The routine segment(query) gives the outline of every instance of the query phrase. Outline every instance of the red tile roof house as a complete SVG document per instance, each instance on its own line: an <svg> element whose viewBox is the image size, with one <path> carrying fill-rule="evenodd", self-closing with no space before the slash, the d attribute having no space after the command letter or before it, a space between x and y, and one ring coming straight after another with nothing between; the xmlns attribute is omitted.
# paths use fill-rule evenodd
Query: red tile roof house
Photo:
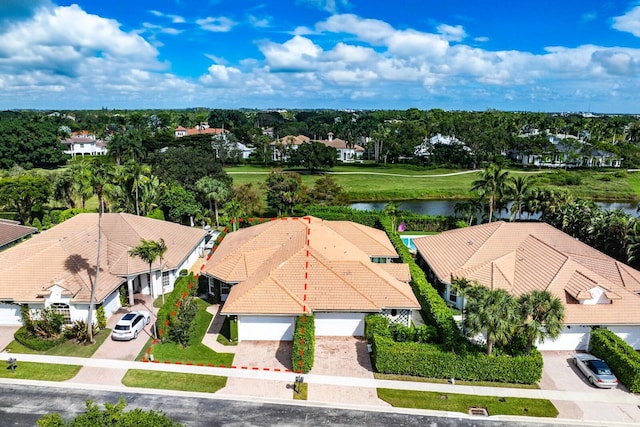
<svg viewBox="0 0 640 427"><path fill-rule="evenodd" d="M600 252L545 223L510 223L499 221L486 224L444 232L440 234L412 239L417 250L417 263L427 272L427 277L436 288L444 289L444 298L461 309L462 299L452 290L450 284L454 277L465 278L494 289L505 289L517 297L536 289L549 291L563 302L565 309L565 326L560 337L537 344L539 350L588 350L589 333L594 326L607 327L636 349L640 349L640 272Z"/></svg>
<svg viewBox="0 0 640 427"><path fill-rule="evenodd" d="M0 250L6 249L11 245L36 232L38 230L33 227L22 226L19 222L2 219L0 219Z"/></svg>
<svg viewBox="0 0 640 427"><path fill-rule="evenodd" d="M333 133L329 132L327 140L316 140L328 147L336 148L337 154L337 161L350 162L360 159L365 149L356 144L350 144L346 141L338 138L333 138ZM289 135L275 141L270 144L272 148L272 160L286 162L289 160L289 155L292 150L296 150L301 144L312 142L310 138L304 135L293 136Z"/></svg>
<svg viewBox="0 0 640 427"><path fill-rule="evenodd" d="M228 234L204 267L202 273L209 278L210 293L219 291L224 304L221 314L238 316L238 340L264 340L285 341L292 340L296 317L309 313L315 314L315 336L364 336L364 316L369 313L380 313L388 317L391 321L409 325L412 311L420 307L408 283L410 279L408 266L397 262L398 254L383 231L346 221L324 221L314 217L278 219Z"/></svg>
<svg viewBox="0 0 640 427"><path fill-rule="evenodd" d="M0 253L0 325L18 325L22 323L19 304L28 304L31 309L54 306L65 314L67 322L86 318L88 312L91 284L94 279L97 250L98 214L85 213L76 216ZM150 294L154 297L171 291L181 269L190 269L204 251L205 231L168 222L122 213L105 213L103 217L102 231L101 268L97 285L95 301L102 304L107 318L120 308L119 289L123 286L128 288L131 303L135 293ZM149 264L136 257L129 256L129 250L139 245L141 238L157 241L164 238L167 249L163 257L162 278L160 259L153 263L151 279L149 275Z"/></svg>

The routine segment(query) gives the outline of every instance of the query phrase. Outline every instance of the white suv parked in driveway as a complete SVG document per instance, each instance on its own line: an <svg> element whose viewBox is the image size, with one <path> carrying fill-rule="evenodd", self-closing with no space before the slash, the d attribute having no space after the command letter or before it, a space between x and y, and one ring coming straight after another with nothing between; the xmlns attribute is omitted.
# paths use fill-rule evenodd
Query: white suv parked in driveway
<svg viewBox="0 0 640 427"><path fill-rule="evenodd" d="M126 314L119 320L112 331L112 335L111 336L113 340L131 340L137 338L140 331L142 331L145 325L149 324L150 320L150 314L146 311L135 311Z"/></svg>

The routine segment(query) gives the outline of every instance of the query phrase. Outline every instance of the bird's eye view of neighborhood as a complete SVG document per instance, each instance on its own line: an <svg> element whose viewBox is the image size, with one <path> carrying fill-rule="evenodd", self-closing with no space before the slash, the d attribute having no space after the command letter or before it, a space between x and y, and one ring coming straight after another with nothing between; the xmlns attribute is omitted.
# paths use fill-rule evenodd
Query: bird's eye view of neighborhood
<svg viewBox="0 0 640 427"><path fill-rule="evenodd" d="M4 0L0 10L0 425L49 427L308 426L640 426L640 4L633 0L565 2L461 2L332 0L202 0L110 1L68 0Z"/></svg>

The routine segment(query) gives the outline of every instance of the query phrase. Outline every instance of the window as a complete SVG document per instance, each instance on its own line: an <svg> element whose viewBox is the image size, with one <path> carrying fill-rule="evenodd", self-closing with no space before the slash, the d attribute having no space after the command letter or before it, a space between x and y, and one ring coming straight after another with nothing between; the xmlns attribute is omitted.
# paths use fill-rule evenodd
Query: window
<svg viewBox="0 0 640 427"><path fill-rule="evenodd" d="M168 271L163 271L162 276L162 284L163 288L165 288L169 286L169 282L170 272Z"/></svg>
<svg viewBox="0 0 640 427"><path fill-rule="evenodd" d="M60 303L53 303L52 305L51 303L51 308L64 316L64 323L67 324L71 324L72 322L71 323L70 309L68 304Z"/></svg>
<svg viewBox="0 0 640 427"><path fill-rule="evenodd" d="M451 289L449 293L449 300L454 303L458 301L457 300L458 295L456 290Z"/></svg>
<svg viewBox="0 0 640 427"><path fill-rule="evenodd" d="M220 289L221 295L225 295L229 294L230 290L230 286L228 283L222 282L220 284Z"/></svg>

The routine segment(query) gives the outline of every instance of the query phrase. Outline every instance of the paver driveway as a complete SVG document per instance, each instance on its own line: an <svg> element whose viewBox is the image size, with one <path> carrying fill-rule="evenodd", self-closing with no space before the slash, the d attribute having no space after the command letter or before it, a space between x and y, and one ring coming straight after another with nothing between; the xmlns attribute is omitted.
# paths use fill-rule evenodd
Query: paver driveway
<svg viewBox="0 0 640 427"><path fill-rule="evenodd" d="M19 326L0 326L0 351L3 351L9 343L11 343L14 339L14 335L16 331L21 327Z"/></svg>
<svg viewBox="0 0 640 427"><path fill-rule="evenodd" d="M588 381L574 364L571 359L575 352L567 351L560 351L556 352L542 352L544 362L543 377L540 383L541 389L594 393L609 393L622 396L630 393L622 384L613 389L600 389L590 385ZM559 418L571 418L607 422L640 422L640 409L634 405L591 402L552 401L559 411Z"/></svg>

